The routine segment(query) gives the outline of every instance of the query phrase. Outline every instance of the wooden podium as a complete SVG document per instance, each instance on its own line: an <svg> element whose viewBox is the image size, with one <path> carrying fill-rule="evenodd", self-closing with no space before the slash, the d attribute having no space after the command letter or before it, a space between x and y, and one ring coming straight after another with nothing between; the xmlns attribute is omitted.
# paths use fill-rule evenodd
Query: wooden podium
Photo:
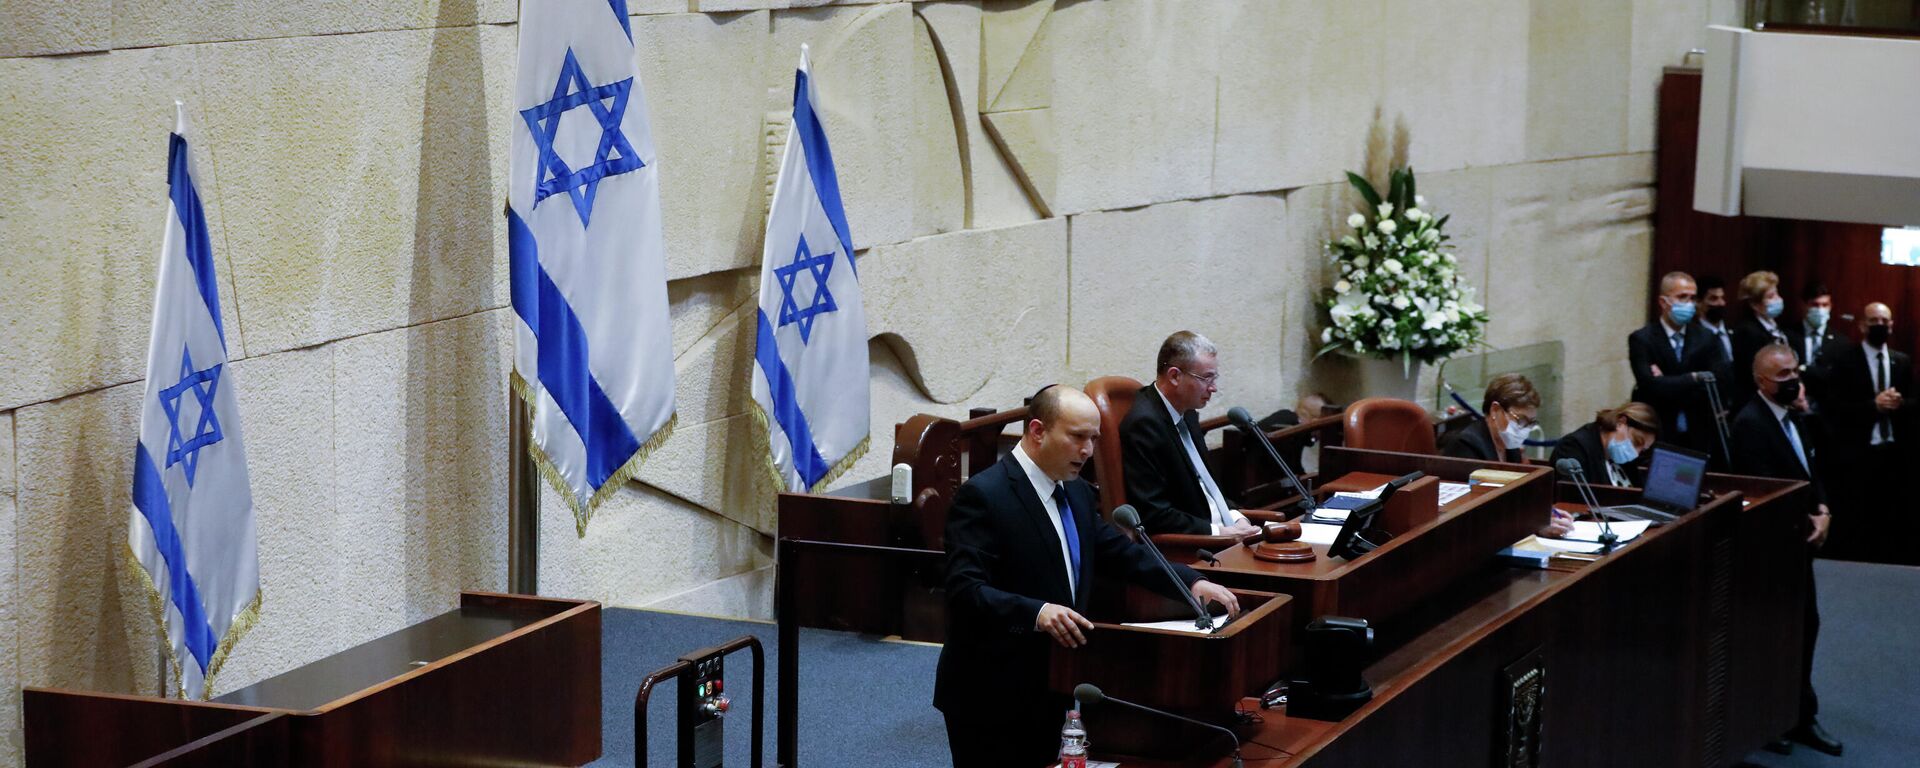
<svg viewBox="0 0 1920 768"><path fill-rule="evenodd" d="M1280 678L1287 664L1291 601L1286 595L1235 589L1243 614L1212 634L1125 626L1121 624L1096 622L1087 645L1074 650L1054 645L1049 677L1051 689L1069 695L1081 682L1094 684L1111 696L1221 725L1231 724L1236 703L1246 696L1257 696ZM1112 704L1104 704L1085 713L1090 739L1099 753L1155 757L1190 756L1194 746L1224 739L1214 732ZM1183 602L1174 601L1133 585L1123 602L1131 608L1125 622L1152 622L1193 618L1192 610Z"/></svg>
<svg viewBox="0 0 1920 768"><path fill-rule="evenodd" d="M35 688L24 689L25 753L28 766L139 766L582 765L601 755L601 607L593 602L465 592L457 609L208 702Z"/></svg>
<svg viewBox="0 0 1920 768"><path fill-rule="evenodd" d="M1293 626L1300 627L1320 615L1336 615L1380 621L1393 617L1470 574L1492 566L1497 552L1538 529L1548 519L1554 488L1549 469L1519 465L1491 465L1526 473L1522 478L1499 487L1480 486L1441 508L1436 501L1439 481L1464 483L1473 471L1490 466L1483 461L1329 447L1322 453L1322 477L1334 478L1319 491L1370 489L1416 469L1428 475L1394 495L1378 521L1393 537L1373 551L1351 561L1329 557L1327 545L1313 545L1317 558L1305 563L1277 563L1256 559L1245 547L1235 546L1217 552L1218 564L1189 563L1208 578L1229 586L1282 593L1294 597Z"/></svg>

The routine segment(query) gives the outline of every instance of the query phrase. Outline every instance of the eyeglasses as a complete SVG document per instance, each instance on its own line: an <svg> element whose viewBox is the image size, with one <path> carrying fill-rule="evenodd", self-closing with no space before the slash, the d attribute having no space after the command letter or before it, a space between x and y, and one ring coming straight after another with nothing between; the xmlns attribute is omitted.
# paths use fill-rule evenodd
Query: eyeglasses
<svg viewBox="0 0 1920 768"><path fill-rule="evenodd" d="M1181 371L1182 375L1187 376L1203 383L1217 388L1220 375L1217 371L1211 374L1203 375L1191 373L1192 372Z"/></svg>

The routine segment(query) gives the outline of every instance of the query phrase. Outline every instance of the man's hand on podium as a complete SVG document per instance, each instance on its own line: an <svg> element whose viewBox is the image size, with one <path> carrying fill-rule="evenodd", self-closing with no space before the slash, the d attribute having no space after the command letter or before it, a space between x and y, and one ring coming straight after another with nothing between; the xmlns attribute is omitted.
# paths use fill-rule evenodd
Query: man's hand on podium
<svg viewBox="0 0 1920 768"><path fill-rule="evenodd" d="M1240 610L1236 596L1229 590L1217 584L1203 579L1193 583L1190 589L1191 593L1200 603L1204 608L1210 602L1216 602L1227 608L1230 616L1239 616Z"/></svg>
<svg viewBox="0 0 1920 768"><path fill-rule="evenodd" d="M1093 629L1093 623L1073 610L1057 604L1045 603L1036 615L1035 630L1050 634L1062 647L1077 648L1087 643L1083 630Z"/></svg>

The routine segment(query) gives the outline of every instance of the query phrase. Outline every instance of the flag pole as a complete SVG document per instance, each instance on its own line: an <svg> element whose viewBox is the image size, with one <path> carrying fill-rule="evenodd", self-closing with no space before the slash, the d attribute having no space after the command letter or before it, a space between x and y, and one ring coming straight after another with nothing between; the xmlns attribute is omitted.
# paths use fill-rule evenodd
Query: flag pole
<svg viewBox="0 0 1920 768"><path fill-rule="evenodd" d="M530 448L532 417L529 405L509 387L506 395L509 401L510 419L508 443L509 468L508 593L534 595L538 593L539 479Z"/></svg>

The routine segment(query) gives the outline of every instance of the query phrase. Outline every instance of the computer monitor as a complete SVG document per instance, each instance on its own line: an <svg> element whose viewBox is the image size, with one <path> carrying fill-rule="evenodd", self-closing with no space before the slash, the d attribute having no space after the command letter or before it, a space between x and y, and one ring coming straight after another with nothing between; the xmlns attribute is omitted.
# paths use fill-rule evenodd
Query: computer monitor
<svg viewBox="0 0 1920 768"><path fill-rule="evenodd" d="M1643 501L1676 513L1690 510L1697 504L1708 462L1708 455L1658 443L1652 450L1647 476L1643 489Z"/></svg>

